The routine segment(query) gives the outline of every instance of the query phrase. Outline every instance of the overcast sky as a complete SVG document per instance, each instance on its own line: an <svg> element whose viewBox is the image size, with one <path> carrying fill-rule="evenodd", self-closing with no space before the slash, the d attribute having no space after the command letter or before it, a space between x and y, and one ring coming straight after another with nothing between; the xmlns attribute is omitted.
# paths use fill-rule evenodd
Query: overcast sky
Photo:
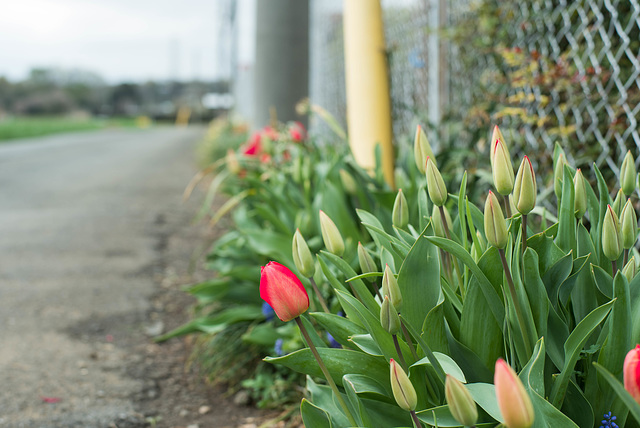
<svg viewBox="0 0 640 428"><path fill-rule="evenodd" d="M221 34L220 25L221 17L227 13L224 0L182 0L178 1L160 0L4 0L0 17L0 75L15 80L25 77L32 67L80 68L98 73L110 82L176 78L183 79L199 78L209 80L229 74L225 58L219 58Z"/></svg>

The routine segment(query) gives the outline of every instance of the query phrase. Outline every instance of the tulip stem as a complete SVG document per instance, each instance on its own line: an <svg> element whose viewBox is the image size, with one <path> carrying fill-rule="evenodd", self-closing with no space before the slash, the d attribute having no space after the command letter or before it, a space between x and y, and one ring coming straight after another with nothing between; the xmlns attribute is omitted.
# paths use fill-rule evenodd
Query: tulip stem
<svg viewBox="0 0 640 428"><path fill-rule="evenodd" d="M295 320L305 340L316 360L328 383L352 426L357 426L357 424L342 396L321 358L299 316L295 318Z"/></svg>
<svg viewBox="0 0 640 428"><path fill-rule="evenodd" d="M506 195L504 198L505 208L506 217L511 219L512 215L510 204L510 195Z"/></svg>
<svg viewBox="0 0 640 428"><path fill-rule="evenodd" d="M317 285L313 277L309 277L312 287L325 313L330 313L330 311L326 303L326 302L321 294Z"/></svg>
<svg viewBox="0 0 640 428"><path fill-rule="evenodd" d="M412 417L413 421L414 424L416 428L422 428L423 426L417 416L415 411L411 409L410 413Z"/></svg>
<svg viewBox="0 0 640 428"><path fill-rule="evenodd" d="M507 281L509 290L513 303L518 323L520 327L525 348L526 354L528 359L532 354L531 344L528 331L524 319L523 314L513 281L512 275L506 259L504 249L499 249L499 253Z"/></svg>
<svg viewBox="0 0 640 428"><path fill-rule="evenodd" d="M629 249L624 249L623 266L624 268L627 265L629 257Z"/></svg>
<svg viewBox="0 0 640 428"><path fill-rule="evenodd" d="M612 275L614 278L618 270L617 266L617 262L618 261L614 260L610 263L612 263Z"/></svg>
<svg viewBox="0 0 640 428"><path fill-rule="evenodd" d="M454 269L455 269L461 293L462 298L464 299L465 295L464 283L462 278L462 274L456 257L447 252L448 256L452 261ZM439 210L445 232L447 239L452 240L448 222L446 218L445 213L443 206L438 206Z"/></svg>
<svg viewBox="0 0 640 428"><path fill-rule="evenodd" d="M398 357L398 359L402 367L405 371L406 372L408 372L408 368L400 347L399 344L396 334L392 334L392 336L394 344Z"/></svg>
<svg viewBox="0 0 640 428"><path fill-rule="evenodd" d="M523 214L522 217L522 248L523 254L527 247L527 214Z"/></svg>
<svg viewBox="0 0 640 428"><path fill-rule="evenodd" d="M381 302L384 300L380 292L379 287L378 287L376 282L374 281L373 280L372 285L376 295L380 300Z"/></svg>
<svg viewBox="0 0 640 428"><path fill-rule="evenodd" d="M410 335L405 325L403 320L401 318L401 326L404 338L408 344L411 351L412 355L417 362L419 360L415 347L413 343Z"/></svg>

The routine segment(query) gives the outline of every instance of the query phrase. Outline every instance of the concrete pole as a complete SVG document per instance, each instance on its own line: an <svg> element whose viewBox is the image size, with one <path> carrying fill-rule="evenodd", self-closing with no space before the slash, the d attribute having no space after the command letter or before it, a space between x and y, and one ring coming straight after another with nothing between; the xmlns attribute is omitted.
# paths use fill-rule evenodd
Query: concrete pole
<svg viewBox="0 0 640 428"><path fill-rule="evenodd" d="M252 128L257 129L269 124L275 111L278 121L284 122L293 120L300 121L306 126L305 118L296 114L295 106L301 99L309 97L309 0L257 0L257 7L255 81L254 120Z"/></svg>
<svg viewBox="0 0 640 428"><path fill-rule="evenodd" d="M375 146L380 143L382 150L382 166L385 179L390 186L394 188L394 154L392 142L392 129L388 72L381 6L379 0L344 0L344 28L347 116L349 139L353 154L358 164L367 169L373 169L375 165Z"/></svg>

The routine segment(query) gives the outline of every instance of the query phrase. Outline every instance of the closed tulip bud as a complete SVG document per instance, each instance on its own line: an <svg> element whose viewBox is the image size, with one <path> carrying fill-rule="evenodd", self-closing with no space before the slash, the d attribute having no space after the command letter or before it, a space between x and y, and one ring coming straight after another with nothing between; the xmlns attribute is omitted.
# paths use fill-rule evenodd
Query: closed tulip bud
<svg viewBox="0 0 640 428"><path fill-rule="evenodd" d="M357 250L360 267L363 274L370 273L378 271L375 262L371 256L368 252L360 242L358 242L358 246Z"/></svg>
<svg viewBox="0 0 640 428"><path fill-rule="evenodd" d="M400 311L403 301L401 292L397 280L388 265L386 265L385 268L382 281L382 296L389 296L391 302L396 309Z"/></svg>
<svg viewBox="0 0 640 428"><path fill-rule="evenodd" d="M434 163L436 163L434 155L426 135L420 125L418 125L416 131L414 142L414 155L415 161L419 171L424 174L426 171L426 159L429 157L433 159Z"/></svg>
<svg viewBox="0 0 640 428"><path fill-rule="evenodd" d="M315 272L315 264L311 253L306 242L298 229L297 229L294 235L292 243L292 252L295 265L299 272L306 277L312 277Z"/></svg>
<svg viewBox="0 0 640 428"><path fill-rule="evenodd" d="M390 377L393 395L399 407L406 411L414 411L417 405L417 396L414 387L406 374L400 365L396 363L394 359L390 359Z"/></svg>
<svg viewBox="0 0 640 428"><path fill-rule="evenodd" d="M625 388L635 400L636 402L640 403L640 345L637 345L635 348L628 352L624 361L623 369L624 385Z"/></svg>
<svg viewBox="0 0 640 428"><path fill-rule="evenodd" d="M635 191L636 187L636 175L637 173L634 159L630 151L628 151L624 159L620 169L620 185L622 190L626 196L630 195Z"/></svg>
<svg viewBox="0 0 640 428"><path fill-rule="evenodd" d="M434 205L432 213L432 228L433 226L435 236L441 237L442 238L446 238L446 234L445 227L442 220L440 211L438 207ZM451 227L453 223L448 210L445 206L443 208L445 215L445 219L447 223L448 227Z"/></svg>
<svg viewBox="0 0 640 428"><path fill-rule="evenodd" d="M450 412L456 421L465 426L473 426L477 423L478 415L476 404L468 390L464 385L464 384L454 377L447 374L445 384L445 395Z"/></svg>
<svg viewBox="0 0 640 428"><path fill-rule="evenodd" d="M513 199L517 211L524 215L528 214L535 206L537 193L537 185L534 171L529 159L526 155L522 161L516 176L513 192Z"/></svg>
<svg viewBox="0 0 640 428"><path fill-rule="evenodd" d="M621 227L622 245L624 249L629 249L634 246L637 239L637 218L635 210L629 198L623 208L620 218Z"/></svg>
<svg viewBox="0 0 640 428"><path fill-rule="evenodd" d="M626 199L622 190L623 189L619 189L612 205L612 208L616 215L620 217L622 210L624 202L625 204Z"/></svg>
<svg viewBox="0 0 640 428"><path fill-rule="evenodd" d="M407 200L402 191L402 189L399 189L393 206L392 217L392 222L394 226L400 229L404 229L407 225L409 221L409 212Z"/></svg>
<svg viewBox="0 0 640 428"><path fill-rule="evenodd" d="M498 406L503 417L504 421L504 425L508 428L528 428L532 426L534 419L534 412L531 400L522 383L513 369L502 359L498 359L495 366L494 382Z"/></svg>
<svg viewBox="0 0 640 428"><path fill-rule="evenodd" d="M554 191L559 201L561 199L563 183L564 165L567 165L567 162L565 158L564 153L560 153L557 158L556 163L554 167Z"/></svg>
<svg viewBox="0 0 640 428"><path fill-rule="evenodd" d="M507 242L508 234L506 225L506 221L504 217L498 201L495 195L490 191L485 202L484 215L484 222L485 234L488 242L492 245L500 249L504 248Z"/></svg>
<svg viewBox="0 0 640 428"><path fill-rule="evenodd" d="M586 212L587 208L587 195L584 178L580 168L578 168L574 177L574 191L575 195L574 202L574 214L577 219L582 218Z"/></svg>
<svg viewBox="0 0 640 428"><path fill-rule="evenodd" d="M605 215L602 228L602 248L605 255L611 261L618 259L622 251L622 239L619 221L617 216L609 204Z"/></svg>
<svg viewBox="0 0 640 428"><path fill-rule="evenodd" d="M385 296L381 306L380 315L380 321L381 325L388 333L393 334L397 334L400 329L400 319L398 315L397 311L390 301L389 296Z"/></svg>
<svg viewBox="0 0 640 428"><path fill-rule="evenodd" d="M288 321L297 317L306 311L309 306L309 298L304 287L298 278L286 267L276 262L269 262L267 265L261 268L260 289L260 297L272 307L279 319L283 321Z"/></svg>
<svg viewBox="0 0 640 428"><path fill-rule="evenodd" d="M320 219L321 231L324 243L328 251L340 258L344 253L345 248L343 239L338 229L333 221L320 209Z"/></svg>
<svg viewBox="0 0 640 428"><path fill-rule="evenodd" d="M492 169L493 167L493 161L494 163L493 153L492 149L496 142L498 140L505 144L505 140L498 126L496 125L495 125L493 130L491 139L490 144L491 153L490 154L490 161Z"/></svg>
<svg viewBox="0 0 640 428"><path fill-rule="evenodd" d="M637 270L635 262L635 258L636 257L632 256L624 267L622 271L623 274L627 279L630 283L635 276L637 272Z"/></svg>
<svg viewBox="0 0 640 428"><path fill-rule="evenodd" d="M426 170L427 188L429 196L434 205L441 206L446 202L447 196L447 190L443 179L436 165L431 157L427 157L426 164Z"/></svg>
<svg viewBox="0 0 640 428"><path fill-rule="evenodd" d="M357 193L358 189L357 185L352 175L344 169L339 169L339 173L342 184L347 194L353 195Z"/></svg>
<svg viewBox="0 0 640 428"><path fill-rule="evenodd" d="M507 195L512 192L514 185L514 174L512 165L509 154L505 145L501 140L497 140L493 143L492 156L493 161L492 166L492 173L495 189L502 195Z"/></svg>

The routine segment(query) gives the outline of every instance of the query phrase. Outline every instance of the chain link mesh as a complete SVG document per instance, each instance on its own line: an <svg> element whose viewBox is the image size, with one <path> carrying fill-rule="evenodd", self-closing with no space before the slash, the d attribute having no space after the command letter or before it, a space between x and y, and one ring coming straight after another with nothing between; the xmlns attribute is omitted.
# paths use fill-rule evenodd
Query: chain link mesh
<svg viewBox="0 0 640 428"><path fill-rule="evenodd" d="M515 138L525 145L524 150L550 153L557 141L574 154L576 166L594 159L599 166L608 165L615 173L627 149L640 152L640 136L637 126L640 115L640 0L515 0L471 2L467 0L447 1L447 14L438 35L446 43L445 56L431 57L428 38L434 33L432 11L427 0L408 0L400 2L382 1L389 59L394 135L411 134L417 122L425 124L429 115L429 81L437 70L446 72L442 121L462 121L465 127L483 127L482 131L467 133L466 147L474 147L480 137L485 137L490 123L496 121L519 130ZM342 45L342 0L312 0L312 63L312 101L325 107L340 120L344 121L346 111L344 89L344 53ZM480 49L473 38L476 31L478 39L490 37ZM467 39L456 34L460 29L467 31ZM482 14L487 5L494 14Z"/></svg>

